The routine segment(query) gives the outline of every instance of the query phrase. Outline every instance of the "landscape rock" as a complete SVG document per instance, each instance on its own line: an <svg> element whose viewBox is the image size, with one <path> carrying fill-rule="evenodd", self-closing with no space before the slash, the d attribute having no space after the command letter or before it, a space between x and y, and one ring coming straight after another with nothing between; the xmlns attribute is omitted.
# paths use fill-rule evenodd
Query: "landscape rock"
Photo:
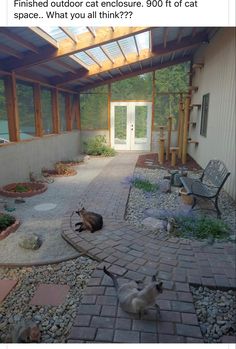
<svg viewBox="0 0 236 349"><path fill-rule="evenodd" d="M149 217L145 218L142 222L142 226L143 225L148 228L154 230L165 230L165 226L166 226L165 222L162 220L151 217Z"/></svg>
<svg viewBox="0 0 236 349"><path fill-rule="evenodd" d="M42 244L42 242L39 236L35 234L28 234L21 237L19 242L19 246L26 249L35 250L39 249Z"/></svg>
<svg viewBox="0 0 236 349"><path fill-rule="evenodd" d="M166 179L163 179L159 184L159 188L162 193L170 193L171 191L171 184L170 180Z"/></svg>

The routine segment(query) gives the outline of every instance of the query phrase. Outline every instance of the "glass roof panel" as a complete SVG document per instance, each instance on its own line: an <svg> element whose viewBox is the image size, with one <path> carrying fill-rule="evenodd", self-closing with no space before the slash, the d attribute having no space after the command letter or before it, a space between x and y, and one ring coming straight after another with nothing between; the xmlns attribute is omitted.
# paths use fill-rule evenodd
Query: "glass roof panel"
<svg viewBox="0 0 236 349"><path fill-rule="evenodd" d="M58 41L62 40L69 37L58 27L39 27L43 30L53 38ZM79 34L83 33L88 31L86 27L64 27L67 29L72 32L72 33L76 35Z"/></svg>
<svg viewBox="0 0 236 349"><path fill-rule="evenodd" d="M93 65L95 64L93 60L84 52L78 52L80 53L76 53L74 56L78 57L82 62L89 66Z"/></svg>
<svg viewBox="0 0 236 349"><path fill-rule="evenodd" d="M108 52L113 59L117 58L121 56L122 56L122 54L116 42L111 42L102 46L106 49L107 49Z"/></svg>
<svg viewBox="0 0 236 349"><path fill-rule="evenodd" d="M119 42L125 54L135 53L136 52L136 48L133 36L131 37L129 37L119 40Z"/></svg>
<svg viewBox="0 0 236 349"><path fill-rule="evenodd" d="M144 32L140 34L138 34L135 36L137 41L137 45L138 45L140 51L144 49L150 49L150 32L148 31L146 32Z"/></svg>
<svg viewBox="0 0 236 349"><path fill-rule="evenodd" d="M107 57L99 47L97 47L93 48L88 50L86 50L90 53L100 62L102 62L108 60L108 58Z"/></svg>

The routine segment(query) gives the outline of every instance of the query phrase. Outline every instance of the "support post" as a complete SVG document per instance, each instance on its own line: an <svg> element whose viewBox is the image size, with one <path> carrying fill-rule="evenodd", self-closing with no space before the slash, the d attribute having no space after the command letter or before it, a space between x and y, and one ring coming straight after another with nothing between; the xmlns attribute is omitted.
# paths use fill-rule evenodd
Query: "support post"
<svg viewBox="0 0 236 349"><path fill-rule="evenodd" d="M190 107L189 109L191 98L189 94L186 98L185 103L184 119L183 132L183 139L182 156L182 164L186 164L187 158L187 154L188 136L188 124L190 111Z"/></svg>
<svg viewBox="0 0 236 349"><path fill-rule="evenodd" d="M60 126L59 113L58 96L58 90L56 87L52 92L52 103L53 121L53 133L57 134L60 133Z"/></svg>
<svg viewBox="0 0 236 349"><path fill-rule="evenodd" d="M80 102L80 95L79 93L76 97L76 113L77 127L80 131L81 129L81 117Z"/></svg>
<svg viewBox="0 0 236 349"><path fill-rule="evenodd" d="M159 163L162 165L164 162L164 153L165 143L165 139L163 138L159 138Z"/></svg>
<svg viewBox="0 0 236 349"><path fill-rule="evenodd" d="M155 84L156 78L155 74L157 73L154 71L153 70L152 79L152 112L151 129L151 149L152 147L153 133L155 126L155 103L156 93L156 89Z"/></svg>
<svg viewBox="0 0 236 349"><path fill-rule="evenodd" d="M41 98L41 92L40 85L39 83L35 83L33 87L34 91L34 101L35 119L35 131L36 129L35 135L38 137L42 137L43 135L43 128L42 117Z"/></svg>
<svg viewBox="0 0 236 349"><path fill-rule="evenodd" d="M15 72L10 75L5 77L4 80L5 89L6 97L6 106L8 118L9 134L9 138L11 142L16 142L20 140L19 129L19 120L18 107L17 100L16 83Z"/></svg>
<svg viewBox="0 0 236 349"><path fill-rule="evenodd" d="M108 144L111 145L111 84L108 84L108 93L107 102L108 106L107 104L108 110L108 122L107 120L108 124L109 136L109 140Z"/></svg>
<svg viewBox="0 0 236 349"><path fill-rule="evenodd" d="M178 148L179 146L178 155L179 159L181 158L182 154L182 147L183 129L183 96L184 95L180 94L179 107L179 114L178 131Z"/></svg>
<svg viewBox="0 0 236 349"><path fill-rule="evenodd" d="M172 116L169 116L168 119L168 136L167 143L166 156L166 160L169 160L170 151L171 141L172 124Z"/></svg>
<svg viewBox="0 0 236 349"><path fill-rule="evenodd" d="M65 99L65 109L66 123L66 127L67 131L72 131L72 119L71 102L71 98L69 94L66 94Z"/></svg>

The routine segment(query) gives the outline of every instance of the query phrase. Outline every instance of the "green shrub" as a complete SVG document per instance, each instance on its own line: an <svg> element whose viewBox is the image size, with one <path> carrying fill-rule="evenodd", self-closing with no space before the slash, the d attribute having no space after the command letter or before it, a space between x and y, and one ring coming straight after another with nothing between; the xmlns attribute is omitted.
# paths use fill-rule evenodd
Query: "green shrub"
<svg viewBox="0 0 236 349"><path fill-rule="evenodd" d="M13 191L21 193L26 192L27 192L31 189L29 187L19 184L17 184L14 188L14 189Z"/></svg>
<svg viewBox="0 0 236 349"><path fill-rule="evenodd" d="M85 146L85 150L88 155L101 156L114 156L116 153L114 149L110 147L106 144L106 140L105 136L99 135L94 138L90 138L87 142L84 142Z"/></svg>
<svg viewBox="0 0 236 349"><path fill-rule="evenodd" d="M191 217L176 217L177 227L175 235L184 237L188 238L189 237L193 237L199 239L205 239L210 237L216 239L214 238L221 239L227 237L229 234L229 228L226 223L220 220L208 217L201 217L197 218Z"/></svg>
<svg viewBox="0 0 236 349"><path fill-rule="evenodd" d="M0 231L1 231L5 230L8 226L12 225L15 221L15 218L14 217L7 214L0 214Z"/></svg>
<svg viewBox="0 0 236 349"><path fill-rule="evenodd" d="M146 192L153 192L157 190L158 189L158 185L157 184L153 184L148 181L148 180L138 178L134 178L132 182L132 183L134 187L142 190Z"/></svg>

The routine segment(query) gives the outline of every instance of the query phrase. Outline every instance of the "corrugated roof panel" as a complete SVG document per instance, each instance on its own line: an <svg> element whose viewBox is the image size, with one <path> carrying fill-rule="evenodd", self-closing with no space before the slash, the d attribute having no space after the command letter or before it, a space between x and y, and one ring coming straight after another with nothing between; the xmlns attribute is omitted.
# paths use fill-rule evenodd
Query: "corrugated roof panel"
<svg viewBox="0 0 236 349"><path fill-rule="evenodd" d="M137 52L136 50L135 41L134 43L134 38L132 37L129 37L119 40L119 42L125 54L128 54Z"/></svg>
<svg viewBox="0 0 236 349"><path fill-rule="evenodd" d="M47 33L53 38L58 41L69 37L58 27L46 27L42 26L44 27L39 27Z"/></svg>
<svg viewBox="0 0 236 349"><path fill-rule="evenodd" d="M145 49L149 49L150 47L149 48L150 38L150 32L148 31L146 32L145 32L135 35L139 49L141 50Z"/></svg>
<svg viewBox="0 0 236 349"><path fill-rule="evenodd" d="M178 36L178 28L173 27L169 27L168 29L167 42L169 41L176 40Z"/></svg>
<svg viewBox="0 0 236 349"><path fill-rule="evenodd" d="M78 52L80 53L76 53L75 56L79 58L83 63L89 66L93 65L95 64L93 60L84 52Z"/></svg>
<svg viewBox="0 0 236 349"><path fill-rule="evenodd" d="M108 52L113 59L117 58L122 56L122 54L119 48L119 47L116 42L111 42L102 46L108 51Z"/></svg>
<svg viewBox="0 0 236 349"><path fill-rule="evenodd" d="M37 47L41 47L48 43L47 40L44 39L30 30L29 28L19 27L8 27L7 29L11 32L15 33L16 34L26 40L33 44Z"/></svg>
<svg viewBox="0 0 236 349"><path fill-rule="evenodd" d="M90 54L91 53L99 62L103 62L109 59L107 57L99 47L96 47L94 48L87 50Z"/></svg>
<svg viewBox="0 0 236 349"><path fill-rule="evenodd" d="M27 52L25 51L29 51L24 47L23 48L21 44L20 46L16 41L14 41L8 38L3 35L0 35L0 40L1 44L2 44L12 49L17 52L22 53Z"/></svg>

